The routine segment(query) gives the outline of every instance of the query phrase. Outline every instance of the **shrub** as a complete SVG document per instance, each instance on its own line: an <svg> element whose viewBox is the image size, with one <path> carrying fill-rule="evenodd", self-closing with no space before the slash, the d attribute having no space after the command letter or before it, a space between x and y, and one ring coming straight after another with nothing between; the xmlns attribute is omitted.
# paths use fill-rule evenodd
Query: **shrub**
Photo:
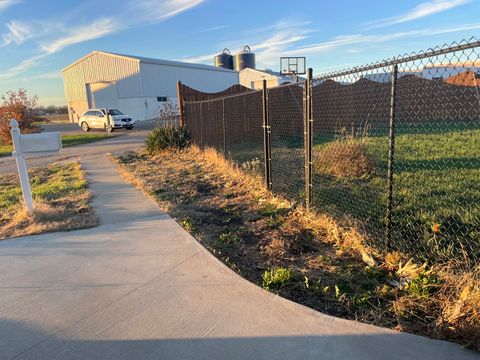
<svg viewBox="0 0 480 360"><path fill-rule="evenodd" d="M317 171L339 178L362 178L367 177L373 173L375 169L375 162L368 153L367 146L364 142L351 139L340 139L329 143L321 149L315 163L315 167Z"/></svg>
<svg viewBox="0 0 480 360"><path fill-rule="evenodd" d="M180 149L188 147L190 143L191 139L189 132L185 128L163 127L157 127L148 135L145 141L145 145L148 152L151 154L170 148L176 149Z"/></svg>
<svg viewBox="0 0 480 360"><path fill-rule="evenodd" d="M32 132L36 131L37 127L33 125L33 122L39 120L35 110L37 100L36 96L29 98L25 89L20 89L17 91L8 91L2 98L3 102L0 106L0 143L11 144L10 123L10 119L16 119L22 132Z"/></svg>
<svg viewBox="0 0 480 360"><path fill-rule="evenodd" d="M278 290L286 285L290 283L294 280L294 275L293 270L281 267L277 267L279 268L274 268L267 270L262 274L263 284L263 288L270 291L274 290Z"/></svg>
<svg viewBox="0 0 480 360"><path fill-rule="evenodd" d="M156 124L160 127L163 126L176 126L180 121L180 117L177 105L169 98L163 105L162 107L157 108L154 116Z"/></svg>

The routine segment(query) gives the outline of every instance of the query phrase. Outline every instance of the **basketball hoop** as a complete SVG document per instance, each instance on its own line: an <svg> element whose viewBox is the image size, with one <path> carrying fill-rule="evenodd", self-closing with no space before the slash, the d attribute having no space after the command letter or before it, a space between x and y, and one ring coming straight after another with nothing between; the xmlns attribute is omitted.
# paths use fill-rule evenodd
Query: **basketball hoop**
<svg viewBox="0 0 480 360"><path fill-rule="evenodd" d="M294 77L296 82L298 82L298 76L306 74L306 57L280 57L280 74Z"/></svg>

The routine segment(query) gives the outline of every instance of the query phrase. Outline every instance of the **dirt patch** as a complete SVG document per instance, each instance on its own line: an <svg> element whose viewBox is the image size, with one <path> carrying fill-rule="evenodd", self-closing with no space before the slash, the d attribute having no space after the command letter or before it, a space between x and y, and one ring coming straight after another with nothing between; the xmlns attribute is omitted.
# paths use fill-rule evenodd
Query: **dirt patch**
<svg viewBox="0 0 480 360"><path fill-rule="evenodd" d="M341 228L332 217L307 211L265 190L262 179L246 173L221 157L213 150L200 151L197 147L182 151L166 151L152 157L143 152L130 152L116 157L124 176L139 186L218 258L245 278L284 297L328 314L390 328L459 342L477 348L480 330L472 304L461 303L463 317L447 316L463 290L452 286L462 275L470 280L474 273L473 267L456 274L451 271L444 273L410 261L398 253L391 254L385 259L364 243L362 234L355 228ZM468 321L463 332L451 319L461 319ZM478 280L474 280L475 288L478 295ZM471 286L472 282L465 282L464 287Z"/></svg>
<svg viewBox="0 0 480 360"><path fill-rule="evenodd" d="M52 164L47 167L30 169L29 174L35 206L35 213L29 214L23 206L23 200L18 175L14 174L0 176L0 207L1 211L0 220L0 239L56 231L64 231L92 227L98 225L98 220L90 204L91 194L88 190L84 173L78 162Z"/></svg>

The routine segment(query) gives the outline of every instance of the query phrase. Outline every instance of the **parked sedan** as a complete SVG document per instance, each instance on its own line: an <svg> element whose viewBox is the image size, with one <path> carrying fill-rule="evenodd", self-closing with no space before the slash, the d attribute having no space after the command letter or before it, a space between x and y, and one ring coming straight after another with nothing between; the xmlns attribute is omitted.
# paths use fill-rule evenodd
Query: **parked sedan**
<svg viewBox="0 0 480 360"><path fill-rule="evenodd" d="M123 114L119 110L115 109L90 109L82 114L78 122L83 131L88 131L91 129L104 129L108 131L112 131L115 129L124 128L130 131L135 125L135 120L131 116Z"/></svg>

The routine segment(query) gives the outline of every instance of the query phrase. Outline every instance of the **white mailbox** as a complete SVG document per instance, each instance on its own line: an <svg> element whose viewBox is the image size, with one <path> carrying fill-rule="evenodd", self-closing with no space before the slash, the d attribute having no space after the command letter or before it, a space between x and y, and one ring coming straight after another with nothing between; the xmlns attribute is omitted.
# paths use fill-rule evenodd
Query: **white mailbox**
<svg viewBox="0 0 480 360"><path fill-rule="evenodd" d="M59 151L62 147L61 138L59 132L51 132L47 133L23 134L20 135L20 139L21 153L26 154L44 152L55 152Z"/></svg>
<svg viewBox="0 0 480 360"><path fill-rule="evenodd" d="M58 152L62 146L59 132L32 134L21 134L18 123L14 118L10 121L12 141L14 148L12 155L16 160L24 201L29 212L34 211L34 206L28 176L27 166L24 155L49 152Z"/></svg>

